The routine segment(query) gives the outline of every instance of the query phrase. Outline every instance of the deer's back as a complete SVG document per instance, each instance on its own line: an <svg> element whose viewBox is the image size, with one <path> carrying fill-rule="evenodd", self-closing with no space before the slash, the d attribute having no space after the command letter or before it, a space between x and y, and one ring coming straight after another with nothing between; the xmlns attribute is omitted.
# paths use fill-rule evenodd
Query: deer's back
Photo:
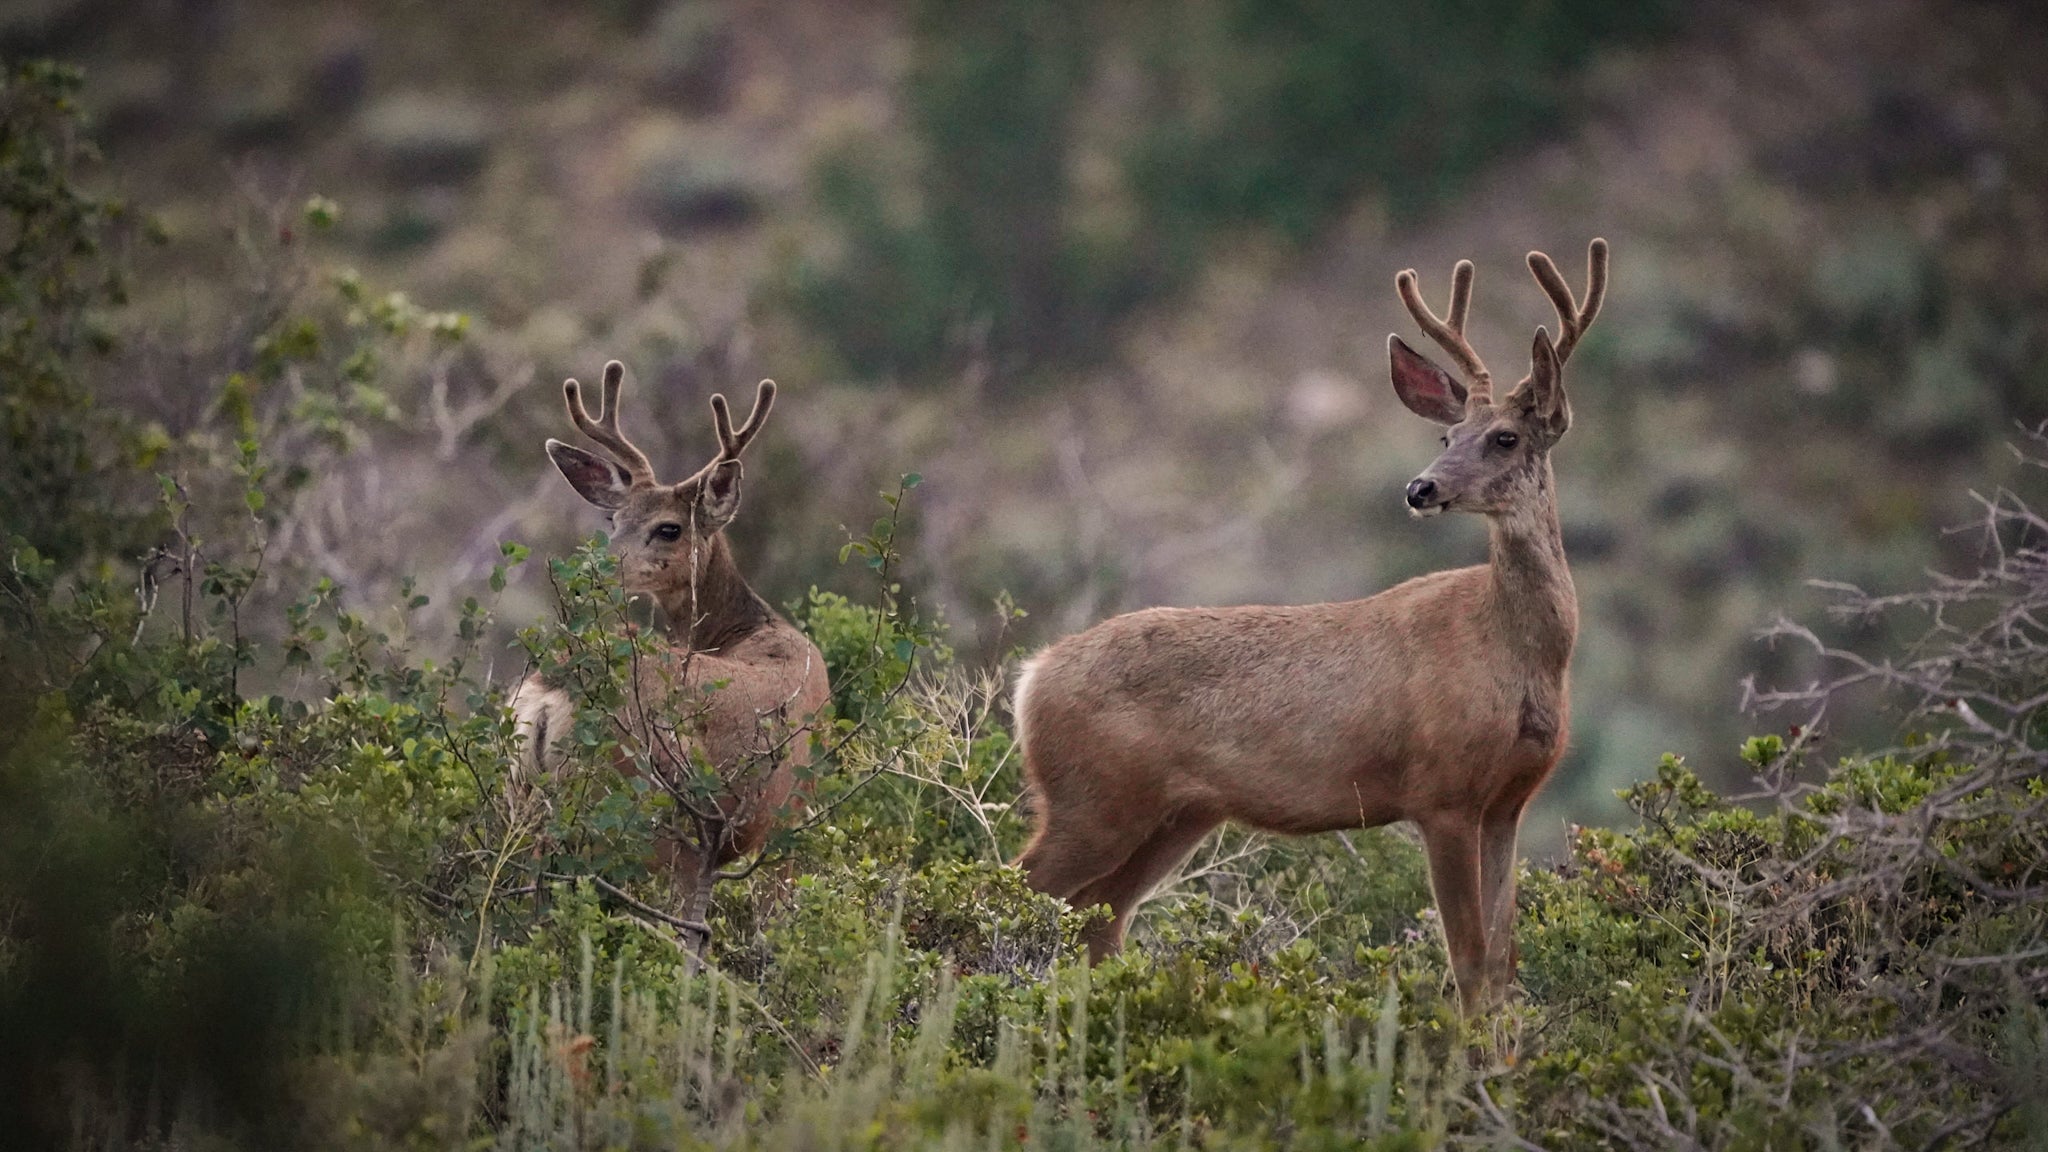
<svg viewBox="0 0 2048 1152"><path fill-rule="evenodd" d="M787 733L808 723L830 698L829 686L822 654L796 627L778 620L716 650L667 656L636 674L642 693L652 699L674 689L671 716L685 718L700 750L716 766L778 751L785 762L798 750Z"/></svg>
<svg viewBox="0 0 2048 1152"><path fill-rule="evenodd" d="M1206 809L1276 831L1299 832L1384 823L1468 799L1472 762L1527 762L1529 771L1546 770L1556 753L1520 735L1529 677L1488 659L1492 639L1480 620L1488 570L1482 567L1431 573L1365 600L1311 605L1149 609L1117 617L1053 645L1033 660L1020 687L1027 769L1041 788L1079 787L1113 803ZM1547 702L1554 715L1564 712L1559 698Z"/></svg>
<svg viewBox="0 0 2048 1152"><path fill-rule="evenodd" d="M796 628L779 619L718 650L685 654L673 651L647 657L635 671L633 691L615 719L622 733L670 771L687 772L676 760L701 755L727 782L719 806L738 819L728 854L736 856L759 845L794 788L794 766L808 762L814 750L810 726L831 696L822 653ZM562 759L551 747L567 733L574 709L567 693L534 674L517 689L511 702L526 745L524 772L560 767Z"/></svg>

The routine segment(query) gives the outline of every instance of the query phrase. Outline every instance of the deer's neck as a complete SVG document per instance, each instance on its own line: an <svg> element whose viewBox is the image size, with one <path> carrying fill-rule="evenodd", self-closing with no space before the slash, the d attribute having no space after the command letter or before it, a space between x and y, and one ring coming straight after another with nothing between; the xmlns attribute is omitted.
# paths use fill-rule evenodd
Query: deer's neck
<svg viewBox="0 0 2048 1152"><path fill-rule="evenodd" d="M724 647L776 619L769 605L752 590L740 573L723 533L713 536L701 550L693 584L680 589L673 602L664 605L671 637L699 652Z"/></svg>
<svg viewBox="0 0 2048 1152"><path fill-rule="evenodd" d="M1556 502L1554 476L1547 458L1536 472L1533 492L1509 511L1489 516L1491 589L1500 635L1537 670L1562 674L1570 658L1577 631L1577 601L1567 563Z"/></svg>

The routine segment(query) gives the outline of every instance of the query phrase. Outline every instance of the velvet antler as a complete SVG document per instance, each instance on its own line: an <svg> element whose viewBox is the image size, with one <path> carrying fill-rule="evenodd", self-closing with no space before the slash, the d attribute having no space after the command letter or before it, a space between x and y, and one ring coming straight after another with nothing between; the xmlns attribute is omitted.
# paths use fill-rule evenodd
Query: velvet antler
<svg viewBox="0 0 2048 1152"><path fill-rule="evenodd" d="M728 404L723 394L714 394L711 399L717 433L721 443L721 450L714 462L737 459L760 430L774 404L777 388L774 380L764 379L759 384L754 405L745 423L735 432L732 426Z"/></svg>
<svg viewBox="0 0 2048 1152"><path fill-rule="evenodd" d="M1568 285L1550 258L1540 251L1529 252L1527 260L1534 277L1550 299L1559 318L1560 336L1556 344L1556 356L1560 365L1567 360L1576 344L1596 316L1601 306L1606 288L1608 268L1608 244L1603 238L1595 238L1589 244L1587 296L1582 306L1577 303Z"/></svg>
<svg viewBox="0 0 2048 1152"><path fill-rule="evenodd" d="M1459 260L1454 269L1452 293L1447 317L1439 319L1421 299L1418 274L1412 268L1397 274L1397 291L1419 327L1453 359L1466 375L1469 384L1468 405L1477 406L1491 403L1491 377L1483 362L1464 334L1475 275L1474 267L1470 260Z"/></svg>
<svg viewBox="0 0 2048 1152"><path fill-rule="evenodd" d="M570 418L584 434L611 453L617 463L626 469L634 486L656 483L651 461L621 431L619 425L619 404L624 372L623 363L613 359L604 368L599 418L594 421L583 405L580 383L572 377L564 382L564 394Z"/></svg>

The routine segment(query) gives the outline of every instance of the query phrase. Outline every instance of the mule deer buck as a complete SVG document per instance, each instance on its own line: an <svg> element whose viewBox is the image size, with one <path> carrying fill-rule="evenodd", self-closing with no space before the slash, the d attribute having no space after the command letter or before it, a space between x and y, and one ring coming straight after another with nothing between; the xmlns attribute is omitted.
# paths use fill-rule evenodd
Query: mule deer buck
<svg viewBox="0 0 2048 1152"><path fill-rule="evenodd" d="M743 453L770 414L776 394L773 381L762 381L748 420L735 431L723 395L710 398L720 449L711 462L681 483L660 484L648 459L619 429L619 408L624 369L617 360L606 364L599 417L589 417L574 378L563 386L573 424L609 454L602 456L549 438L545 450L582 498L611 514L611 544L626 592L653 600L666 635L659 658L637 661L623 714L611 717L624 749L618 767L629 775L638 771L633 752L677 803L673 823L661 833L656 855L675 885L678 916L692 936L692 954L700 956L710 933L703 919L714 882L735 876L724 868L760 851L795 785L795 769L811 757L810 723L831 695L824 660L816 647L751 589L741 575L723 531L739 509ZM528 776L560 770L564 760L555 743L570 732L575 706L567 690L535 673L520 685L512 700ZM686 785L706 766L719 777L715 796Z"/></svg>
<svg viewBox="0 0 2048 1152"><path fill-rule="evenodd" d="M1026 775L1041 814L1035 836L1020 860L1032 886L1081 906L1108 904L1114 916L1088 939L1092 960L1119 949L1129 917L1156 884L1225 819L1277 833L1304 834L1409 820L1419 825L1461 1004L1470 1012L1503 997L1513 977L1516 843L1521 814L1566 747L1568 668L1577 630L1577 604L1564 554L1549 452L1571 423L1561 369L1602 304L1608 247L1597 238L1590 244L1587 297L1581 306L1547 256L1531 252L1527 263L1559 314L1560 338L1536 330L1530 374L1496 402L1489 372L1463 333L1474 279L1470 261L1456 265L1448 317L1438 319L1422 301L1412 269L1397 276L1397 292L1420 327L1452 358L1464 382L1390 335L1389 350L1394 391L1410 411L1447 427L1442 454L1406 487L1406 503L1418 517L1450 510L1484 514L1490 527L1490 563L1425 575L1364 600L1299 606L1144 610L1116 617L1050 646L1023 665L1015 702Z"/></svg>

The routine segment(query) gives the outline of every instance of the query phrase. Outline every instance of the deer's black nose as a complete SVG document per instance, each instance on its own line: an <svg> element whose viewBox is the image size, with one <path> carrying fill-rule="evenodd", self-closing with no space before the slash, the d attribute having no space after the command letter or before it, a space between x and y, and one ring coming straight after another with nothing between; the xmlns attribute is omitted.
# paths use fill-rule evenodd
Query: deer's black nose
<svg viewBox="0 0 2048 1152"><path fill-rule="evenodd" d="M1435 482L1427 478L1417 478L1409 483L1406 489L1406 501L1411 508L1420 510L1436 503L1438 489Z"/></svg>

